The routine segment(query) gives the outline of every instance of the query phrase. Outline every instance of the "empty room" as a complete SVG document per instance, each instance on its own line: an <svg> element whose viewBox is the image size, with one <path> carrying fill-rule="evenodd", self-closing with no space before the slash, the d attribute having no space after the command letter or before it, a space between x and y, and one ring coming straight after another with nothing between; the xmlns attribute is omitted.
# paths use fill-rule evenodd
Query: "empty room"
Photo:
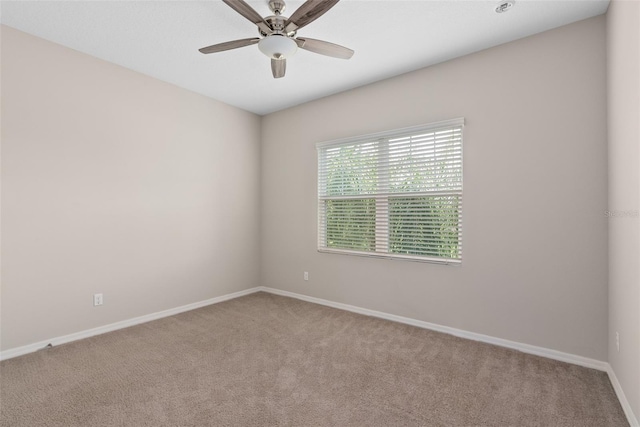
<svg viewBox="0 0 640 427"><path fill-rule="evenodd" d="M0 426L511 426L640 427L640 0L414 0L4 1L0 2L1 191L0 222Z"/></svg>

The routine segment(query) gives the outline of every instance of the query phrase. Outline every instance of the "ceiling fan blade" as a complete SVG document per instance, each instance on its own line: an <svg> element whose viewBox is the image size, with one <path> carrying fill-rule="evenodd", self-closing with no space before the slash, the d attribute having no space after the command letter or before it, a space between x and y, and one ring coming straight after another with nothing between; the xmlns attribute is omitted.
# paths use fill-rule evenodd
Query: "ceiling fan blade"
<svg viewBox="0 0 640 427"><path fill-rule="evenodd" d="M271 66L274 79L275 78L281 78L285 76L286 68L286 59L271 59Z"/></svg>
<svg viewBox="0 0 640 427"><path fill-rule="evenodd" d="M272 30L269 26L259 14L249 5L243 0L223 0L225 3L247 19L257 25L262 31L269 34Z"/></svg>
<svg viewBox="0 0 640 427"><path fill-rule="evenodd" d="M288 32L294 31L307 25L321 16L334 6L340 0L307 0L304 4L299 7L288 19L285 24L285 31Z"/></svg>
<svg viewBox="0 0 640 427"><path fill-rule="evenodd" d="M249 38L247 39L243 39L237 40L216 44L206 47L199 49L200 53L206 54L218 52L247 46L255 44L259 42L261 38Z"/></svg>
<svg viewBox="0 0 640 427"><path fill-rule="evenodd" d="M349 59L354 55L354 51L345 47L325 41L307 38L296 38L304 43L298 47L312 52L341 59Z"/></svg>

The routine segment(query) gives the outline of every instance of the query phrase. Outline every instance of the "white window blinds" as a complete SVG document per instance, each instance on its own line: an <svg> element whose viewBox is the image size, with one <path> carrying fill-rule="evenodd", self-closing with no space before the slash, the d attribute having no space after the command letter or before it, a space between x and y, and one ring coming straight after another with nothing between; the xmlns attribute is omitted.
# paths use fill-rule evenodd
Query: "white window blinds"
<svg viewBox="0 0 640 427"><path fill-rule="evenodd" d="M462 260L462 138L463 118L450 121L351 139L318 144L318 247L322 251L455 263Z"/></svg>

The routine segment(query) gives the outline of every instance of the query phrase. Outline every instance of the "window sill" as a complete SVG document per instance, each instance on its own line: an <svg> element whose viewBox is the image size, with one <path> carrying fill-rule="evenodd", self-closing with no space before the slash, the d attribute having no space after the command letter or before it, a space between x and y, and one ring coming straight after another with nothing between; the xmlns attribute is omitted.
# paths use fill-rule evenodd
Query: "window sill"
<svg viewBox="0 0 640 427"><path fill-rule="evenodd" d="M379 258L391 260L395 260L417 262L446 265L461 265L462 260L427 257L422 257L410 255L390 254L367 252L340 249L324 248L318 248L318 252L323 253L347 255L374 258Z"/></svg>

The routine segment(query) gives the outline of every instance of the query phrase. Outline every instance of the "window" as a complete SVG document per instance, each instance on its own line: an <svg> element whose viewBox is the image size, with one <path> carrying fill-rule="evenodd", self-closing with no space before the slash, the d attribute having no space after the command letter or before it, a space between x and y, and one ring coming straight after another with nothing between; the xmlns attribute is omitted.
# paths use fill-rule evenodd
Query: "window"
<svg viewBox="0 0 640 427"><path fill-rule="evenodd" d="M449 121L351 139L318 144L318 247L320 251L449 263L460 263L462 256L462 136L463 118Z"/></svg>

